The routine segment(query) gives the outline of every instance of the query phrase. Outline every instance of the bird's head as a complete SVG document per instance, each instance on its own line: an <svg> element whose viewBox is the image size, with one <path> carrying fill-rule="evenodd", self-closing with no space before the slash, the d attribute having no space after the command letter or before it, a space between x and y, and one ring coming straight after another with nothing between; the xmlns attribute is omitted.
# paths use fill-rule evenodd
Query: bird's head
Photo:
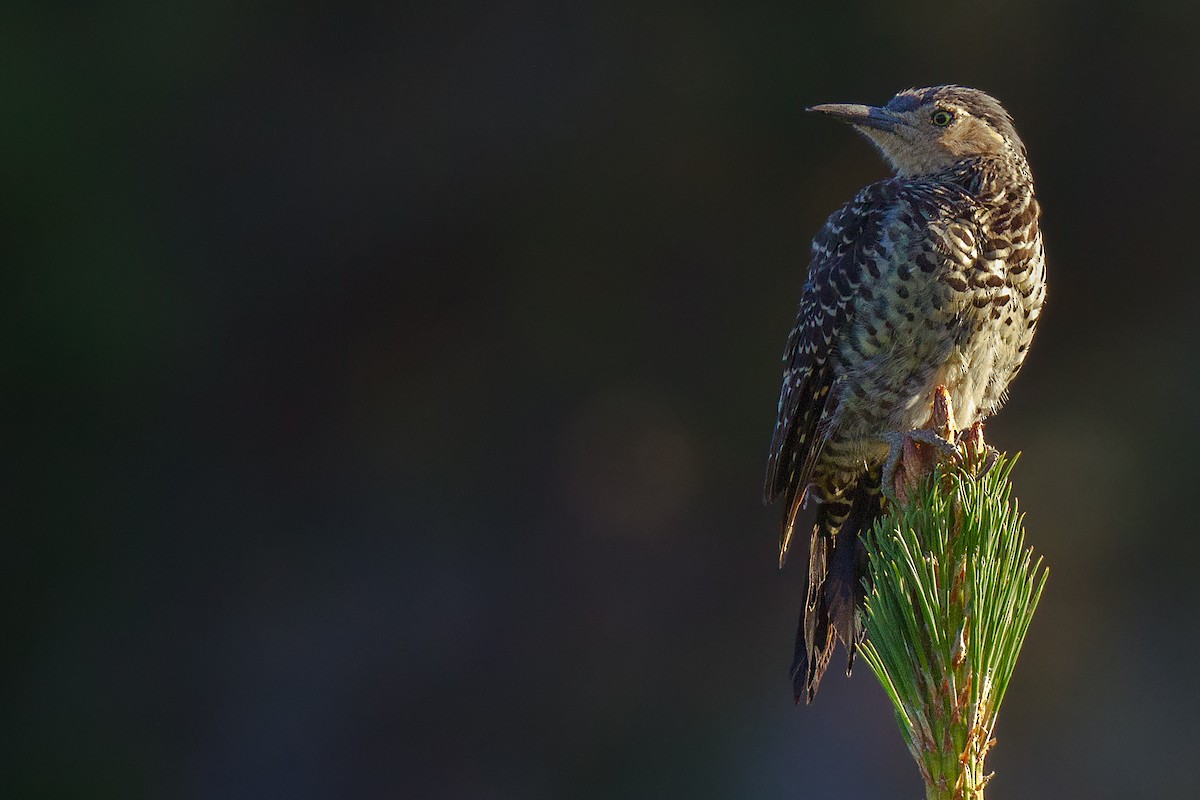
<svg viewBox="0 0 1200 800"><path fill-rule="evenodd" d="M875 144L899 175L907 177L940 172L963 160L989 156L1007 157L1024 161L1025 150L1009 115L994 98L979 90L953 85L903 90L882 107L851 104L829 104L816 106L811 109L852 125Z"/></svg>

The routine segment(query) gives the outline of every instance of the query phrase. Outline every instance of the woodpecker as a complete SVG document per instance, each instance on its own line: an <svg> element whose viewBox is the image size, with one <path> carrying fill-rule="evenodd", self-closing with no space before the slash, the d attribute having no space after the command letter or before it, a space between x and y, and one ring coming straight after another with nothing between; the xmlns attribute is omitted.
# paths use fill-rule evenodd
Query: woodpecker
<svg viewBox="0 0 1200 800"><path fill-rule="evenodd" d="M881 478L898 435L928 427L935 389L948 391L956 429L967 429L996 412L1006 400L1008 385L1023 365L1045 298L1045 261L1032 173L1012 119L994 98L974 88L947 85L901 91L883 107L849 104L817 105L810 110L849 124L879 149L895 176L867 186L829 218L812 243L811 261L797 317L785 346L783 378L764 489L766 503L784 497L779 566L787 556L801 508L810 500L818 506L809 544L807 592L798 630L792 676L796 702L811 702L839 639L846 646L848 675L862 634L861 611L865 555L860 535L882 511Z"/></svg>

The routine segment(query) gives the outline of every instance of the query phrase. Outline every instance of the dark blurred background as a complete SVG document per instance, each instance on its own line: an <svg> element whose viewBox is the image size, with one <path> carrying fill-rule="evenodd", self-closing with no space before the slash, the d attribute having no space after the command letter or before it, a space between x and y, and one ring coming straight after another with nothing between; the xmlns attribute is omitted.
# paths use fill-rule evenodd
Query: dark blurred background
<svg viewBox="0 0 1200 800"><path fill-rule="evenodd" d="M178 1L8 4L0 30L2 232L11 282L4 315L5 668L0 777L11 797L218 798L893 798L921 793L883 693L864 666L848 681L832 669L813 707L793 708L787 674L804 569L775 570L778 511L758 501L784 346L806 271L809 241L828 213L886 170L869 146L844 127L802 112L818 101L882 102L904 87L956 81L993 92L1016 117L1038 179L1050 265L1049 307L1029 362L989 435L1000 448L1025 452L1014 476L1033 544L1051 563L1051 580L1000 720L989 797L1184 797L1195 793L1198 531L1193 516L1200 374L1196 356L1199 9L1158 0L1118 13L1092 3L575 4L542 2L306 4Z"/></svg>

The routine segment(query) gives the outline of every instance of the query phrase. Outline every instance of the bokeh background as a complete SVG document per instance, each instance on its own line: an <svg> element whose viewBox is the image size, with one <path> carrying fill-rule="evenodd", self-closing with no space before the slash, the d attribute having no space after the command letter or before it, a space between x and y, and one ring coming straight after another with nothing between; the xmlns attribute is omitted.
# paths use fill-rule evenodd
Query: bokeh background
<svg viewBox="0 0 1200 800"><path fill-rule="evenodd" d="M990 797L1183 797L1195 794L1197 614L1197 356L1200 9L1159 0L1116 11L1094 3L396 3L140 2L7 4L0 30L0 214L9 285L4 306L4 640L0 780L13 798L892 798L921 794L884 696L864 667L848 680L831 670L813 707L793 708L787 674L804 570L774 568L778 511L758 501L784 346L804 278L809 240L828 213L886 170L865 141L801 109L822 101L882 102L907 86L957 81L993 92L1015 116L1038 179L1050 265L1049 307L1029 362L989 435L1003 449L1025 451L1014 477L1034 543L1053 575L1001 717Z"/></svg>

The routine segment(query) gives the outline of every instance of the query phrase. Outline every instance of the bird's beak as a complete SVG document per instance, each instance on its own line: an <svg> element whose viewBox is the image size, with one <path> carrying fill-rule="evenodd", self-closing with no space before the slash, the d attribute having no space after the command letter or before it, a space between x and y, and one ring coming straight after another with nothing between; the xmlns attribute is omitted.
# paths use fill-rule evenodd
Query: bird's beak
<svg viewBox="0 0 1200 800"><path fill-rule="evenodd" d="M903 119L889 111L879 107L855 104L824 104L812 107L807 110L825 114L835 119L857 126L877 129L888 132L893 132L904 123Z"/></svg>

